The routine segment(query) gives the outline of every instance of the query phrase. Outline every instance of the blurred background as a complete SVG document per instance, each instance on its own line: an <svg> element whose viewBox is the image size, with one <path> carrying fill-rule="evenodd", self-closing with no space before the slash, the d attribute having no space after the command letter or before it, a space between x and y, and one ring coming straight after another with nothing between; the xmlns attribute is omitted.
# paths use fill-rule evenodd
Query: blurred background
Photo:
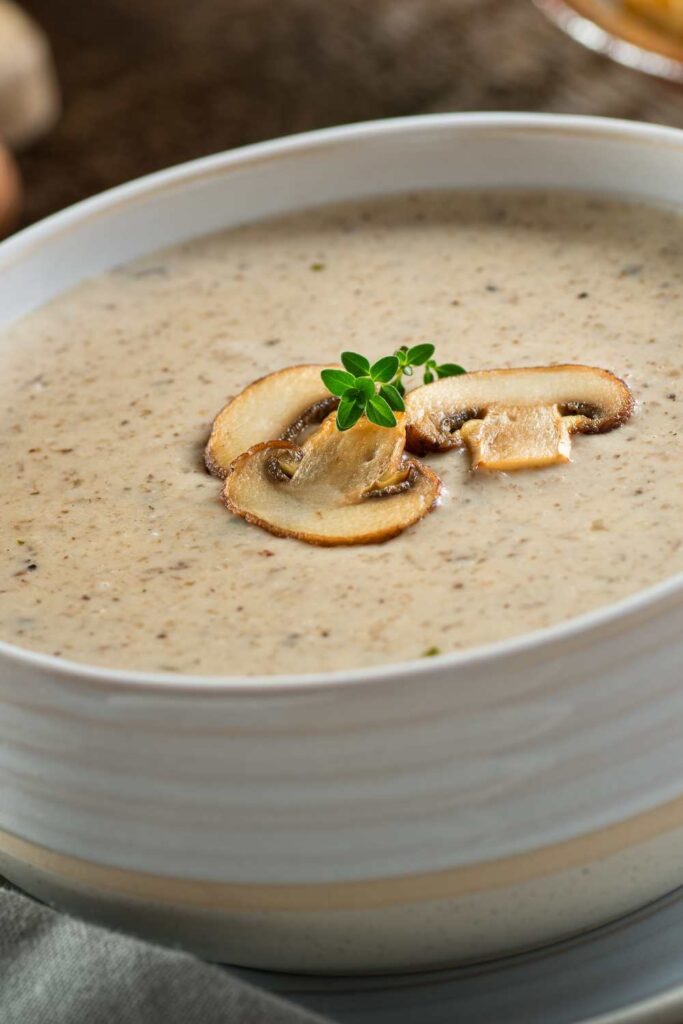
<svg viewBox="0 0 683 1024"><path fill-rule="evenodd" d="M278 135L357 120L448 110L533 110L590 113L657 121L683 126L683 86L632 71L580 46L546 18L529 0L87 0L27 0L21 6L44 31L52 53L62 99L60 116L47 115L35 141L14 141L24 189L20 219L25 224L95 192L169 164Z"/></svg>

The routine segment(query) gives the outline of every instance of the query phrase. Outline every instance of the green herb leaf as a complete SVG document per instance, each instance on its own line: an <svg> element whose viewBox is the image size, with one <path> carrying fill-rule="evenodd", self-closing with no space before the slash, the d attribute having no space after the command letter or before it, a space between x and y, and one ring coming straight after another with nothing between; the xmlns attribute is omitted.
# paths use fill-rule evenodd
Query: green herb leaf
<svg viewBox="0 0 683 1024"><path fill-rule="evenodd" d="M463 367L457 364L449 363L436 366L436 372L439 378L443 378L465 374L466 372Z"/></svg>
<svg viewBox="0 0 683 1024"><path fill-rule="evenodd" d="M385 400L392 410L397 411L404 411L405 405L401 394L396 386L392 384L385 384L380 387L379 395Z"/></svg>
<svg viewBox="0 0 683 1024"><path fill-rule="evenodd" d="M380 359L373 364L370 369L370 373L373 380L380 383L387 383L391 381L398 371L399 365L399 359L395 356L387 356Z"/></svg>
<svg viewBox="0 0 683 1024"><path fill-rule="evenodd" d="M436 347L432 344L420 344L409 349L407 353L407 361L414 366L424 365L433 355Z"/></svg>
<svg viewBox="0 0 683 1024"><path fill-rule="evenodd" d="M441 653L441 649L437 646L433 645L424 650L421 657L433 657L437 656Z"/></svg>
<svg viewBox="0 0 683 1024"><path fill-rule="evenodd" d="M337 428L341 431L346 431L356 424L363 414L364 410L364 401L358 397L349 397L348 393L342 399L337 410L336 422Z"/></svg>
<svg viewBox="0 0 683 1024"><path fill-rule="evenodd" d="M379 395L376 395L368 400L365 412L368 419L376 425L384 427L394 427L397 423L395 415L386 400Z"/></svg>
<svg viewBox="0 0 683 1024"><path fill-rule="evenodd" d="M435 379L459 375L466 372L459 364L447 363L439 365L433 357L435 349L434 344L427 343L411 347L400 346L393 355L380 358L371 365L367 357L349 350L340 355L345 370L328 369L321 372L321 378L330 392L341 399L337 414L337 425L340 430L348 430L365 414L373 424L389 428L394 427L397 422L394 412L402 412L406 408L403 399L406 392L403 380L412 376L416 367L421 367L424 383L433 383Z"/></svg>
<svg viewBox="0 0 683 1024"><path fill-rule="evenodd" d="M344 370L330 369L326 369L321 372L321 378L326 388L334 395L340 397L351 387L355 387L356 378L350 373Z"/></svg>
<svg viewBox="0 0 683 1024"><path fill-rule="evenodd" d="M367 401L375 395L376 391L375 384L371 377L366 376L364 377L358 377L354 379L354 386L358 391L364 400Z"/></svg>
<svg viewBox="0 0 683 1024"><path fill-rule="evenodd" d="M370 362L366 357L354 352L346 351L341 354L341 361L345 368L355 377L361 377L369 375L370 371Z"/></svg>

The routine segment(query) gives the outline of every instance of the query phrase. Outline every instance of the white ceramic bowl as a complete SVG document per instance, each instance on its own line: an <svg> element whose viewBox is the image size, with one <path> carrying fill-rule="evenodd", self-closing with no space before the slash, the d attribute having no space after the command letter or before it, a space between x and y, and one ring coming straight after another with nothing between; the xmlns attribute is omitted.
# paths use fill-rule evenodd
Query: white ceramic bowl
<svg viewBox="0 0 683 1024"><path fill-rule="evenodd" d="M20 885L59 906L230 962L297 971L369 971L422 968L493 955L552 940L631 910L683 882L683 580L679 577L613 606L547 630L469 652L383 668L304 677L204 679L107 671L0 645L0 869ZM96 271L190 237L268 214L344 198L432 187L549 187L582 189L683 206L683 133L654 126L567 117L487 114L417 118L345 127L251 147L170 170L97 197L37 225L0 246L0 317L9 322Z"/></svg>

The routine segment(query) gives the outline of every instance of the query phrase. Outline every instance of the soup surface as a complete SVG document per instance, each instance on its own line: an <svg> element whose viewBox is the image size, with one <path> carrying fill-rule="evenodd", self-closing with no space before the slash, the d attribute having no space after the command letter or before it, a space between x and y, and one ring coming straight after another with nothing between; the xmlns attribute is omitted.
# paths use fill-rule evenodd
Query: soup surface
<svg viewBox="0 0 683 1024"><path fill-rule="evenodd" d="M683 218L673 212L568 195L432 194L324 208L204 238L94 279L16 324L0 338L0 638L32 649L105 666L217 675L304 673L400 661L476 645L543 627L612 601L682 570L681 501L683 494ZM609 369L627 380L639 405L629 423L607 435L574 437L572 464L509 475L471 474L467 455L457 451L428 458L447 486L439 507L417 525L386 545L324 549L273 536L229 514L220 501L221 482L207 475L201 460L211 421L226 399L261 375L295 363L335 361L346 347L377 357L418 342L435 342L439 361L461 362L468 370L577 361Z"/></svg>

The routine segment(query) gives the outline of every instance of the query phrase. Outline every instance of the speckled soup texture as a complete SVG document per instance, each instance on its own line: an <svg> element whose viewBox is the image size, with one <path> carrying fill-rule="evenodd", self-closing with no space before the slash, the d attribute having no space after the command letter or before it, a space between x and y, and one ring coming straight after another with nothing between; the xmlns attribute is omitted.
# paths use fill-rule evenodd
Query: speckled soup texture
<svg viewBox="0 0 683 1024"><path fill-rule="evenodd" d="M669 210L623 205L581 196L433 194L334 207L246 227L185 245L91 281L15 325L0 338L0 509L0 638L36 650L109 667L218 675L300 673L374 665L464 648L542 627L610 602L683 569L680 511L683 492L683 218ZM469 369L577 361L604 367L627 379L639 404L631 422L610 434L574 438L572 464L513 475L472 475L463 452L429 459L447 486L439 507L415 527L383 546L323 549L272 536L230 515L219 501L221 483L205 474L201 455L212 418L225 401L258 376L294 363L334 361L345 347L377 357L400 345L434 341L440 361L459 361Z"/></svg>

